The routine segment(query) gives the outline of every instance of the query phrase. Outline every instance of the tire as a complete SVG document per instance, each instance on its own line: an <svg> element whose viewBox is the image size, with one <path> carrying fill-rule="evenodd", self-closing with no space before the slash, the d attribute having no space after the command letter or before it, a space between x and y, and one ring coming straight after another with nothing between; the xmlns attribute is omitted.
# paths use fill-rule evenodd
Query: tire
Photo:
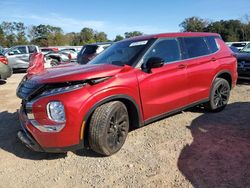
<svg viewBox="0 0 250 188"><path fill-rule="evenodd" d="M50 63L52 67L55 66L57 66L59 63L60 62L56 59L52 59Z"/></svg>
<svg viewBox="0 0 250 188"><path fill-rule="evenodd" d="M209 102L208 101L205 105L206 109L207 109L212 112L218 112L224 109L226 106L229 100L230 94L230 86L227 80L226 80L222 78L216 78L214 82L210 93Z"/></svg>
<svg viewBox="0 0 250 188"><path fill-rule="evenodd" d="M95 110L91 118L89 126L89 136L88 136L90 148L94 151L103 155L108 156L113 154L120 150L124 143L126 139L128 133L129 127L129 118L126 106L121 102L117 101L113 101L102 105Z"/></svg>

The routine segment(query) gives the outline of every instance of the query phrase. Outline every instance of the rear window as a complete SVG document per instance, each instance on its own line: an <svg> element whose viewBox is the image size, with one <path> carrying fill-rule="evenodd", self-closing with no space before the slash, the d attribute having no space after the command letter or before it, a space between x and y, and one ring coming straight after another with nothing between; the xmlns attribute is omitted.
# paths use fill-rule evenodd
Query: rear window
<svg viewBox="0 0 250 188"><path fill-rule="evenodd" d="M188 37L183 39L186 47L187 49L188 54L189 58L191 58L207 55L210 53L209 49L205 41L204 37Z"/></svg>

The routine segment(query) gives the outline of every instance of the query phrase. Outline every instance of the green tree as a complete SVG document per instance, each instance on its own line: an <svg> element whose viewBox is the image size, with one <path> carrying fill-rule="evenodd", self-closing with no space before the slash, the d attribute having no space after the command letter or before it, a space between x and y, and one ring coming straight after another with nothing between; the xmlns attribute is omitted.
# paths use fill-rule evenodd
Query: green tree
<svg viewBox="0 0 250 188"><path fill-rule="evenodd" d="M117 35L115 38L114 42L116 42L124 39L124 37L120 35Z"/></svg>
<svg viewBox="0 0 250 188"><path fill-rule="evenodd" d="M129 38L137 36L143 35L143 33L139 31L134 31L130 32L126 32L124 33L125 37L125 38Z"/></svg>
<svg viewBox="0 0 250 188"><path fill-rule="evenodd" d="M203 32L204 30L207 26L208 25L208 21L205 20L201 18L197 17L189 17L191 18L186 18L179 26L182 28L181 31L186 32Z"/></svg>
<svg viewBox="0 0 250 188"><path fill-rule="evenodd" d="M107 42L108 41L107 36L108 35L104 32L96 32L95 37L95 41L98 42Z"/></svg>
<svg viewBox="0 0 250 188"><path fill-rule="evenodd" d="M26 35L26 32L25 34L27 27L23 24L25 23L19 22L18 23L16 22L12 23L14 24L16 33L16 43L17 45L26 44L28 43Z"/></svg>
<svg viewBox="0 0 250 188"><path fill-rule="evenodd" d="M29 36L31 40L31 43L36 44L40 46L58 45L62 45L66 44L64 37L63 31L60 27L56 27L49 25L45 25L41 24L37 26L32 26L29 30Z"/></svg>
<svg viewBox="0 0 250 188"><path fill-rule="evenodd" d="M243 27L241 28L242 32L244 42L245 41L250 40L250 15L246 14L241 18L241 23L243 23Z"/></svg>
<svg viewBox="0 0 250 188"><path fill-rule="evenodd" d="M68 45L77 46L78 45L77 38L78 34L74 32L72 32L65 34L64 37L65 44Z"/></svg>
<svg viewBox="0 0 250 188"><path fill-rule="evenodd" d="M3 31L0 25L0 44L1 46L5 46L5 36Z"/></svg>
<svg viewBox="0 0 250 188"><path fill-rule="evenodd" d="M242 23L238 20L220 20L222 21L218 21L210 23L206 28L205 31L210 32L219 33L225 42L226 41L241 41L245 39L244 34L244 24Z"/></svg>
<svg viewBox="0 0 250 188"><path fill-rule="evenodd" d="M2 22L1 25L2 30L4 34L5 38L4 42L4 46L9 47L14 46L16 43L16 36L14 32L15 30L15 25L11 22Z"/></svg>
<svg viewBox="0 0 250 188"><path fill-rule="evenodd" d="M90 28L83 28L79 34L78 36L79 38L79 44L85 45L84 44L94 43L95 41L94 37L95 35L94 30Z"/></svg>

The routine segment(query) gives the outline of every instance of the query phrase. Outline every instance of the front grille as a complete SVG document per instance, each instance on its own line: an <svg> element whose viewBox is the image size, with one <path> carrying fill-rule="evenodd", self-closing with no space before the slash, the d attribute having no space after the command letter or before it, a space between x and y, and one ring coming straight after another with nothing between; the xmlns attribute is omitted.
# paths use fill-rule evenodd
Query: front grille
<svg viewBox="0 0 250 188"><path fill-rule="evenodd" d="M19 85L17 89L17 96L22 99L24 100L28 100L41 86L40 84L34 81L30 80L23 80Z"/></svg>

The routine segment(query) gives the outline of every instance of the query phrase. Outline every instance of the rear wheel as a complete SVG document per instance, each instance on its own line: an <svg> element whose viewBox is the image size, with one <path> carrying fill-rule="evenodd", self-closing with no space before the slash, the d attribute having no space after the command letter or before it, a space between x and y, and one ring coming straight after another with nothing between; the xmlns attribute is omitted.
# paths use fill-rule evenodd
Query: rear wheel
<svg viewBox="0 0 250 188"><path fill-rule="evenodd" d="M223 110L226 106L229 100L230 92L230 86L227 80L226 80L222 78L216 78L213 84L213 86L210 95L209 102L204 106L209 110L215 112L217 112Z"/></svg>
<svg viewBox="0 0 250 188"><path fill-rule="evenodd" d="M129 127L129 120L128 113L126 107L122 102L118 101L113 101L108 103L104 104L96 109L93 114L90 121L89 134L89 142L91 149L100 154L108 156L113 154L120 150L124 143L126 139L128 133Z"/></svg>

